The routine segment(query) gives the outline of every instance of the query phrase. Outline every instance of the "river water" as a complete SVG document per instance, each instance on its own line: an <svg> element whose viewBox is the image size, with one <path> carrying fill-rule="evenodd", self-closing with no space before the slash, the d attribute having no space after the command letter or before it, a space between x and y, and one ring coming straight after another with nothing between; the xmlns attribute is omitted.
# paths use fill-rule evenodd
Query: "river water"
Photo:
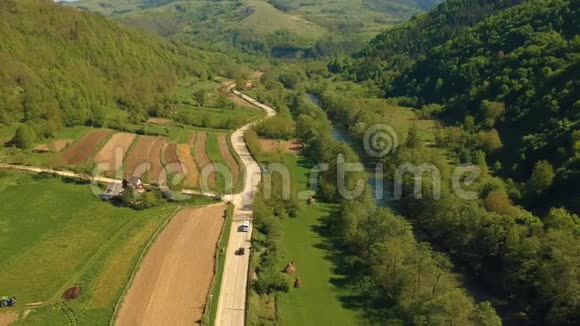
<svg viewBox="0 0 580 326"><path fill-rule="evenodd" d="M368 183L372 196L379 207L393 209L391 197L392 193L382 177L380 171L377 174L372 167L367 173L368 175ZM364 146L359 145L353 138L348 135L347 131L344 127L336 125L333 121L333 126L332 135L334 139L345 143L352 147L356 151ZM320 106L320 98L313 94L307 92L307 97L316 105ZM368 170L369 166L365 166Z"/></svg>

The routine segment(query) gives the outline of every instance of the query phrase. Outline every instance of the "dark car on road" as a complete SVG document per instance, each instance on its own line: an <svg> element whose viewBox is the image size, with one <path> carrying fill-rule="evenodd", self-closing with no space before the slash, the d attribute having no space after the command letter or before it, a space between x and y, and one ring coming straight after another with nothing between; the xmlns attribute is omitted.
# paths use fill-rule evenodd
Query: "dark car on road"
<svg viewBox="0 0 580 326"><path fill-rule="evenodd" d="M241 256L245 255L245 248L242 247L240 248L237 250L236 250L235 254L239 256Z"/></svg>

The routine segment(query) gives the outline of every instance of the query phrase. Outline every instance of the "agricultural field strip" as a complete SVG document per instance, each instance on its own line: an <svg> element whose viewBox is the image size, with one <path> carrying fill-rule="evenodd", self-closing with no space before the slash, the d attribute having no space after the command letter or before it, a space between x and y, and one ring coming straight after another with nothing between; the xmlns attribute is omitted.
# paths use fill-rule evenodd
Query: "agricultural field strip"
<svg viewBox="0 0 580 326"><path fill-rule="evenodd" d="M151 247L155 242L161 233L165 228L182 208L178 206L168 217L157 229L151 238L146 244L141 252L137 261L134 265L132 269L131 274L127 283L122 293L119 297L115 305L115 308L109 324L109 326L113 326L115 321L118 316L119 310L126 295L131 286L138 271L142 261L149 251Z"/></svg>
<svg viewBox="0 0 580 326"><path fill-rule="evenodd" d="M224 222L223 215L226 207L222 204L216 204L203 207L183 209L175 215L163 230L146 255L120 308L117 323L122 324L142 323L147 324L157 324L162 321L174 324L184 325L201 318L215 270L215 262L214 258L218 240L222 230ZM155 300L162 299L165 305L157 305ZM196 237L190 237L195 231L202 232ZM190 251L191 246L203 250ZM179 275L189 278L174 277ZM135 296L140 299L131 298Z"/></svg>
<svg viewBox="0 0 580 326"><path fill-rule="evenodd" d="M117 171L117 170L121 169L128 152L136 137L136 134L124 133L115 133L96 155L94 159L95 163L99 164L102 163L109 163L109 170ZM120 153L121 157L117 157Z"/></svg>
<svg viewBox="0 0 580 326"><path fill-rule="evenodd" d="M177 147L178 156L184 170L185 176L185 183L187 186L191 186L195 188L199 187L199 172L197 164L193 157L191 152L192 148L190 145L184 144L178 144Z"/></svg>
<svg viewBox="0 0 580 326"><path fill-rule="evenodd" d="M156 182L154 183L160 184L164 182L162 179L162 173L164 168L162 160L164 149L166 145L166 139L163 137L157 137L150 147L149 146L148 157L149 169L148 174L150 179L153 178L152 180Z"/></svg>
<svg viewBox="0 0 580 326"><path fill-rule="evenodd" d="M195 153L195 157L197 161L198 165L199 171L203 171L206 167L212 164L212 162L209 157L207 152L207 148L208 132L196 132ZM208 187L213 189L215 186L215 174L211 173L208 177L207 184Z"/></svg>
<svg viewBox="0 0 580 326"><path fill-rule="evenodd" d="M96 152L106 141L113 133L111 130L96 130L88 133L75 142L66 150L59 155L59 159L65 164L70 165L75 165L87 162L91 159Z"/></svg>
<svg viewBox="0 0 580 326"><path fill-rule="evenodd" d="M232 184L234 188L238 184L240 176L240 171L237 160L234 157L230 150L230 147L228 143L225 135L218 135L218 142L219 150L221 155L225 161L232 174Z"/></svg>
<svg viewBox="0 0 580 326"><path fill-rule="evenodd" d="M124 173L125 177L129 177L133 176L136 172L143 173L151 169L148 163L149 157L150 149L154 142L155 142L156 138L151 136L138 136L136 143L128 154L126 158L125 167L125 171ZM143 171L135 171L138 169L145 168Z"/></svg>

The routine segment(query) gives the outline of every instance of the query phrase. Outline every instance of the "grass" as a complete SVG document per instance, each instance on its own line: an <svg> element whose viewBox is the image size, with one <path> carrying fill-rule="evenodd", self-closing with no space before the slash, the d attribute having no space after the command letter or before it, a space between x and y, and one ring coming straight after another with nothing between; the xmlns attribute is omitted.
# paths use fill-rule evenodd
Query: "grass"
<svg viewBox="0 0 580 326"><path fill-rule="evenodd" d="M224 270L225 262L224 251L228 246L231 231L231 227L233 220L233 206L229 205L228 207L225 224L217 246L216 265L216 269L210 293L210 300L204 312L203 321L202 325L214 325L219 301L219 297Z"/></svg>
<svg viewBox="0 0 580 326"><path fill-rule="evenodd" d="M405 0L394 0L386 2L382 0L253 0L236 1L235 5L230 2L192 1L187 2L181 1L151 8L140 8L136 1L124 0L82 0L71 5L85 7L90 10L114 16L130 24L164 35L186 35L194 33L213 36L208 41L213 44L216 39L223 39L233 30L239 30L257 37L273 33L282 29L290 31L303 38L313 40L321 39L332 33L356 33L365 38L369 38L387 27L401 22L422 11L415 1ZM175 8L176 3L186 10L180 14ZM278 5L273 7L272 2Z"/></svg>
<svg viewBox="0 0 580 326"><path fill-rule="evenodd" d="M10 172L2 172L0 179L0 209L3 213L0 219L0 267L7 272L0 280L0 289L7 295L14 295L20 300L15 312L22 313L26 303L43 302L42 306L30 313L25 319L15 323L30 325L67 324L67 317L56 307L64 290L73 286L81 286L82 293L79 298L68 303L81 324L107 324L112 316L114 307L126 284L139 255L150 238L175 209L176 205L165 205L145 211L139 211L115 207L102 201L91 192L88 185L69 181Z"/></svg>
<svg viewBox="0 0 580 326"><path fill-rule="evenodd" d="M327 204L318 204L301 209L297 217L283 220L278 244L281 254L281 258L278 264L281 268L291 261L295 261L297 268L297 274L303 283L303 287L299 289L293 289L288 293L281 293L276 296L258 296L252 292L250 299L249 325L259 324L255 317L277 318L271 323L277 325L352 325L357 324L358 311L346 306L344 299L354 294L353 290L348 286L340 282L341 276L337 271L338 266L334 259L338 254L333 249L329 239L324 231L325 219L337 211L338 206ZM297 192L308 191L308 183L309 168L304 164L304 160L301 156L293 155L284 155L284 165L288 168L293 184L293 189ZM263 163L268 163L271 158L270 154L260 154L257 159Z"/></svg>
<svg viewBox="0 0 580 326"><path fill-rule="evenodd" d="M335 272L337 267L334 261L328 258L335 255L328 238L324 231L325 219L331 214L336 213L338 209L337 205L324 204L320 203L310 207L305 207L301 210L296 218L285 219L282 223L282 230L279 245L283 253L283 258L279 265L283 266L289 261L295 261L297 268L297 274L303 283L303 287L299 289L294 289L288 293L280 295L278 301L279 321L280 325L352 325L357 324L357 312L344 306L342 298L352 294L351 290L337 283L342 277ZM288 154L285 158L285 165L289 168L292 179L298 191L307 191L307 187L309 169L302 164L302 157Z"/></svg>
<svg viewBox="0 0 580 326"><path fill-rule="evenodd" d="M209 133L207 140L207 153L209 158L214 164L218 164L218 167L227 168L227 164L224 158L223 158L219 149L218 138L220 135L220 133ZM216 190L220 192L224 193L226 189L226 178L220 173L216 173Z"/></svg>
<svg viewBox="0 0 580 326"><path fill-rule="evenodd" d="M307 38L315 39L324 35L327 31L324 27L315 24L299 16L285 13L277 9L266 1L252 0L247 0L243 2L254 11L251 15L242 20L241 25L259 35L269 34L281 29L285 29Z"/></svg>

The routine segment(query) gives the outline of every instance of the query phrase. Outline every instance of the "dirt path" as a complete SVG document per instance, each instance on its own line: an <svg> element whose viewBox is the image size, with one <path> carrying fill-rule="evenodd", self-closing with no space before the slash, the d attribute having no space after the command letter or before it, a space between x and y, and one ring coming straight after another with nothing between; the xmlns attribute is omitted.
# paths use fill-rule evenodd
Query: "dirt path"
<svg viewBox="0 0 580 326"><path fill-rule="evenodd" d="M159 236L143 260L132 284L125 297L115 324L125 326L170 325L175 326L184 325L191 325L202 318L203 311L214 273L215 262L214 257L218 238L224 223L224 217L226 205L219 204L200 208L187 208L179 212L166 227Z"/></svg>
<svg viewBox="0 0 580 326"><path fill-rule="evenodd" d="M225 160L230 171L232 176L232 184L234 188L238 184L240 176L240 169L237 162L234 157L230 150L230 148L227 142L226 135L219 135L218 140L219 150L221 155Z"/></svg>
<svg viewBox="0 0 580 326"><path fill-rule="evenodd" d="M208 136L207 132L196 132L195 153L195 159L197 160L200 171L204 171L202 170L213 163L209 158L207 151L207 140ZM211 190L215 188L215 173L211 173L207 178L207 184ZM199 183L202 183L201 179Z"/></svg>
<svg viewBox="0 0 580 326"><path fill-rule="evenodd" d="M0 326L7 326L11 324L17 320L18 318L18 314L14 312L2 312L4 313L0 313Z"/></svg>

